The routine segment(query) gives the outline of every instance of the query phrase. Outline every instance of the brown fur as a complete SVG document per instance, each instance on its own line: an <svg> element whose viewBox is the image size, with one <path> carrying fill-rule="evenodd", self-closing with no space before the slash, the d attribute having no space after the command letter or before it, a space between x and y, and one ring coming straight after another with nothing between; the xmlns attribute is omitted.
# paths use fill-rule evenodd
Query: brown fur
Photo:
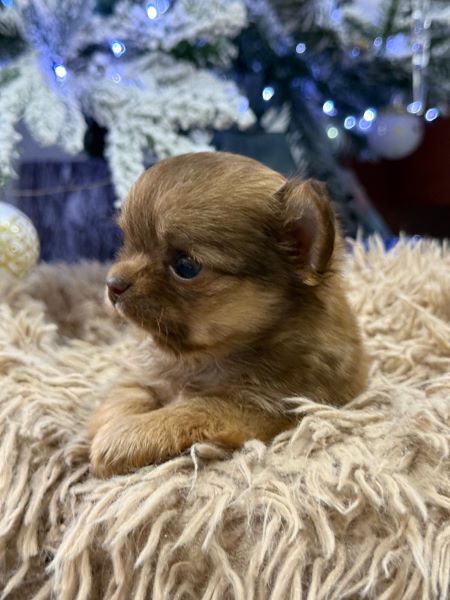
<svg viewBox="0 0 450 600"><path fill-rule="evenodd" d="M118 299L116 310L152 338L148 355L122 385L119 381L91 420L91 464L95 474L105 477L175 456L199 441L218 442L235 449L252 437L266 441L295 424L286 397L304 395L321 402L342 406L366 387L367 363L354 316L347 302L339 270L342 241L323 185L310 181L287 181L279 174L250 159L225 153L198 153L167 159L144 173L131 190L119 220L124 233L124 245L110 273L132 284ZM189 254L203 266L197 278L182 280L170 269L177 252Z"/></svg>

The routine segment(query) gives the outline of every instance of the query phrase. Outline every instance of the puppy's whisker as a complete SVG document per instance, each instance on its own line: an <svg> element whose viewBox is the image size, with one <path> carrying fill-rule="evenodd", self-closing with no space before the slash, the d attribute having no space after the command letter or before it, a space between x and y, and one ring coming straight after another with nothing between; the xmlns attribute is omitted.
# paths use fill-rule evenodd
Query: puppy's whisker
<svg viewBox="0 0 450 600"><path fill-rule="evenodd" d="M165 336L166 339L169 339L169 331L168 327L167 322L164 321L163 324L164 324ZM164 307L163 310L164 312Z"/></svg>
<svg viewBox="0 0 450 600"><path fill-rule="evenodd" d="M158 332L158 335L161 336L161 325L160 327L161 311L159 315L156 319L157 328Z"/></svg>
<svg viewBox="0 0 450 600"><path fill-rule="evenodd" d="M167 324L164 320L164 315L165 309L164 306L161 310L160 315L160 330L166 339L168 338L168 329ZM161 331L161 323L163 324L164 328L164 332Z"/></svg>

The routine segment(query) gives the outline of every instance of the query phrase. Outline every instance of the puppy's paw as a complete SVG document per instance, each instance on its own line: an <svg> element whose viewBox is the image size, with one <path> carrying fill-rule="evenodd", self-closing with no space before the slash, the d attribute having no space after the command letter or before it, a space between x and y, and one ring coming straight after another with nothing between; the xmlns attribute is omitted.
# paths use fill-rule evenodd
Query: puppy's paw
<svg viewBox="0 0 450 600"><path fill-rule="evenodd" d="M145 413L157 409L159 405L149 389L134 383L125 383L114 388L111 392L107 400L100 405L92 414L88 426L88 434L91 439L95 436L100 429L109 422L117 418Z"/></svg>
<svg viewBox="0 0 450 600"><path fill-rule="evenodd" d="M152 414L144 415L135 415L122 417L108 422L99 429L92 441L90 455L91 469L94 475L100 478L106 478L116 475L126 474L146 465L165 460L176 454L178 449L171 443L158 418L152 419Z"/></svg>

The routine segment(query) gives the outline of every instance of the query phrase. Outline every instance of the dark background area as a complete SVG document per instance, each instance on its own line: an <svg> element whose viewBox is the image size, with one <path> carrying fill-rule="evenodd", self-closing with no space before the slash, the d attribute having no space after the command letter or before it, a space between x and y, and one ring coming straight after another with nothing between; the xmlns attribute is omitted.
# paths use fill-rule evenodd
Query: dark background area
<svg viewBox="0 0 450 600"><path fill-rule="evenodd" d="M397 234L401 231L411 234L427 235L442 238L450 238L450 119L441 118L427 125L422 143L414 153L404 159L392 161L382 160L375 162L365 162L352 160L350 164L373 202L393 232Z"/></svg>

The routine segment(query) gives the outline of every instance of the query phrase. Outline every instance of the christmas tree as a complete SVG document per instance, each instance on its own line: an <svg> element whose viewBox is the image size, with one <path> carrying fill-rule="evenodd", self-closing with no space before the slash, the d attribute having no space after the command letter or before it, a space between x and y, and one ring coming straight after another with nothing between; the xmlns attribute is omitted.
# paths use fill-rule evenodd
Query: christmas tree
<svg viewBox="0 0 450 600"><path fill-rule="evenodd" d="M384 229L370 209L361 211L352 200L358 193L358 185L349 172L342 168L340 157L354 155L370 159L380 156L400 158L413 151L421 141L424 125L447 113L450 102L450 8L445 0L273 0L269 2L251 0L246 2L249 12L250 26L239 36L240 50L237 64L238 80L250 99L251 106L263 127L277 127L286 132L293 153L306 174L327 181L334 199L342 206L348 232L362 224L366 231Z"/></svg>
<svg viewBox="0 0 450 600"><path fill-rule="evenodd" d="M3 65L0 75L0 112L2 120L0 135L0 177L10 177L18 135L14 126L22 118L33 136L43 144L60 143L72 153L82 150L88 123L94 122L106 130L106 155L120 202L144 165L146 152L158 158L188 151L212 148L212 131L237 126L253 131L279 131L286 135L299 173L328 181L334 199L343 206L346 218L364 222L368 230L378 229L375 217L352 208L356 183L340 161L342 154L400 157L411 151L419 143L424 125L448 110L450 95L450 9L447 0L180 0L121 1L101 0L0 0L0 49Z"/></svg>

